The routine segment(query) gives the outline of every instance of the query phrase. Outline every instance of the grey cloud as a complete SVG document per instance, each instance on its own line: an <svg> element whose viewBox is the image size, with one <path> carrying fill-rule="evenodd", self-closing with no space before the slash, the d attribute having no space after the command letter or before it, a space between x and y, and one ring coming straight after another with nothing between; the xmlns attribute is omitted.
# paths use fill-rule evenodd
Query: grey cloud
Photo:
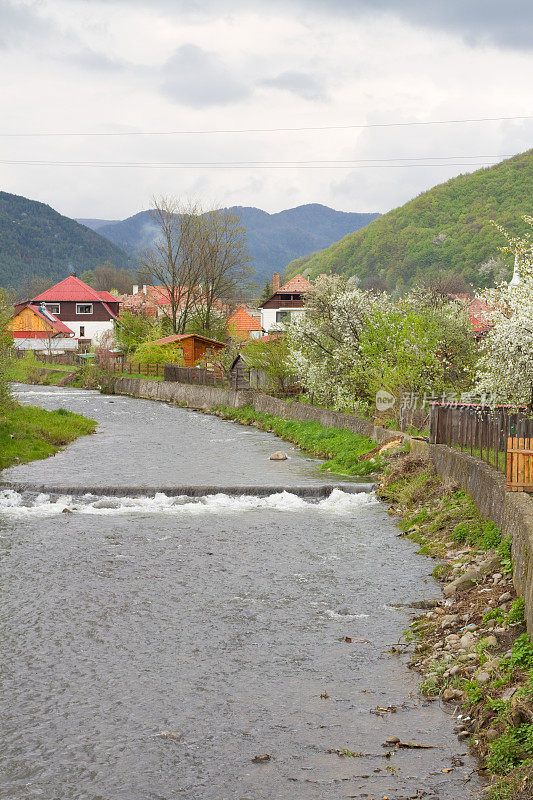
<svg viewBox="0 0 533 800"><path fill-rule="evenodd" d="M191 44L180 46L164 66L164 76L161 86L162 92L173 101L190 107L199 108L220 105L226 105L244 100L251 95L251 89L240 77L232 72L218 55Z"/></svg>
<svg viewBox="0 0 533 800"><path fill-rule="evenodd" d="M97 71L109 73L118 71L127 66L121 62L89 48L82 48L70 54L61 57L62 60L82 69L90 71Z"/></svg>
<svg viewBox="0 0 533 800"><path fill-rule="evenodd" d="M325 99L325 92L316 77L309 73L294 71L286 71L273 78L265 79L261 82L261 86L271 87L290 92L307 100L320 100Z"/></svg>
<svg viewBox="0 0 533 800"><path fill-rule="evenodd" d="M442 30L458 35L472 45L494 44L504 48L525 50L533 48L533 4L528 0L509 0L505 3L500 0L234 0L230 7L225 0L204 0L192 3L188 0L152 0L152 4L170 15L187 14L196 17L215 15L229 17L241 10L252 10L267 13L276 7L284 10L293 5L302 15L311 12L329 17L340 12L347 17L356 18L361 15L374 16L380 12L390 14L417 27ZM144 5L145 0L107 0L123 5Z"/></svg>
<svg viewBox="0 0 533 800"><path fill-rule="evenodd" d="M33 6L16 5L8 0L0 0L0 46L5 48L19 45L29 39L34 37L50 35L57 30L50 20L35 13Z"/></svg>

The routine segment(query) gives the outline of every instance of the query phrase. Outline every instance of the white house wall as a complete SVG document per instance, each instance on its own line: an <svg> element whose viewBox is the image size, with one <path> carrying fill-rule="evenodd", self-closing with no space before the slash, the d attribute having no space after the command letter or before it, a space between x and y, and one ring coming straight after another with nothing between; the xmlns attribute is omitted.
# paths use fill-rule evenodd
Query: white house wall
<svg viewBox="0 0 533 800"><path fill-rule="evenodd" d="M94 322L77 320L73 321L63 319L64 324L68 326L74 333L76 339L80 339L91 340L92 344L98 344L102 336L109 331L113 332L114 328L113 321L100 321ZM84 332L82 336L80 333L80 327L84 327Z"/></svg>
<svg viewBox="0 0 533 800"><path fill-rule="evenodd" d="M50 339L46 338L37 339L33 338L24 339L18 337L14 339L14 346L16 350L51 351L76 351L78 348L78 343L76 339L72 337L55 337Z"/></svg>
<svg viewBox="0 0 533 800"><path fill-rule="evenodd" d="M268 332L275 330L283 330L284 324L276 321L276 313L284 311L290 312L291 318L298 316L306 312L306 308L301 308L297 309L293 308L288 308L280 307L282 308L273 309L269 308L261 309L261 324L264 330Z"/></svg>

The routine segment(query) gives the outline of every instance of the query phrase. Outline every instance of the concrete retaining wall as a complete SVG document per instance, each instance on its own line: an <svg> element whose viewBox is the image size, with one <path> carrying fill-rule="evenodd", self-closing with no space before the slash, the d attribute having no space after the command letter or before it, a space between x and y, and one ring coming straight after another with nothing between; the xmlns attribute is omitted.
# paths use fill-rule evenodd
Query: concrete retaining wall
<svg viewBox="0 0 533 800"><path fill-rule="evenodd" d="M267 413L284 418L297 420L318 422L324 426L345 429L371 438L378 443L394 437L410 438L405 434L374 425L367 420L348 414L329 410L296 401L289 402L275 398L271 396L259 393L254 393L253 402L254 408L261 413Z"/></svg>
<svg viewBox="0 0 533 800"><path fill-rule="evenodd" d="M504 536L512 535L513 582L518 593L524 597L526 606L526 619L529 632L533 635L533 571L531 562L533 553L533 498L525 493L507 492L505 475L474 457L443 445L429 445L430 457L437 471L442 479L454 482L471 495L481 514L501 527Z"/></svg>
<svg viewBox="0 0 533 800"><path fill-rule="evenodd" d="M394 437L409 438L407 434L390 430L373 424L367 420L349 414L337 412L298 402L287 402L259 392L228 389L191 385L182 383L129 378L117 378L115 384L115 393L131 396L184 404L191 408L208 409L221 405L236 408L253 405L256 411L290 419L317 422L327 427L334 427L348 430L371 438L378 443Z"/></svg>
<svg viewBox="0 0 533 800"><path fill-rule="evenodd" d="M197 409L208 409L221 405L237 408L251 404L253 392L243 391L205 386L200 386L181 383L130 378L116 378L114 386L115 393L147 399L159 400L178 404Z"/></svg>

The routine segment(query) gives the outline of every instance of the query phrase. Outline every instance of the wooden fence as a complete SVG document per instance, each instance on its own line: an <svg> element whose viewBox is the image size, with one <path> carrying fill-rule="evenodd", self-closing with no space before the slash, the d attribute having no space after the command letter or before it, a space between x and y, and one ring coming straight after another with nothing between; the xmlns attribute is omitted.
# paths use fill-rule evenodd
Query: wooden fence
<svg viewBox="0 0 533 800"><path fill-rule="evenodd" d="M69 351L59 354L52 354L41 351L21 350L13 349L11 352L12 356L17 359L23 359L35 351L35 357L37 361L45 363L73 366L81 364L82 359L79 358L77 351Z"/></svg>
<svg viewBox="0 0 533 800"><path fill-rule="evenodd" d="M509 437L507 444L507 457L506 461L507 475L507 489L510 491L520 491L533 492L533 452L532 448L533 440L531 437Z"/></svg>
<svg viewBox="0 0 533 800"><path fill-rule="evenodd" d="M164 377L164 364L152 364L125 362L119 359L113 360L98 360L99 364L115 373L135 375L139 375L148 377Z"/></svg>
<svg viewBox="0 0 533 800"><path fill-rule="evenodd" d="M430 442L436 444L445 444L473 455L507 474L508 489L515 491L533 491L533 458L531 448L533 433L533 419L531 415L502 406L493 408L477 405L432 403L430 407Z"/></svg>
<svg viewBox="0 0 533 800"><path fill-rule="evenodd" d="M166 364L164 370L164 377L166 381L172 381L196 385L212 386L224 388L228 386L228 376L220 371L208 370L197 368L177 366L173 364Z"/></svg>

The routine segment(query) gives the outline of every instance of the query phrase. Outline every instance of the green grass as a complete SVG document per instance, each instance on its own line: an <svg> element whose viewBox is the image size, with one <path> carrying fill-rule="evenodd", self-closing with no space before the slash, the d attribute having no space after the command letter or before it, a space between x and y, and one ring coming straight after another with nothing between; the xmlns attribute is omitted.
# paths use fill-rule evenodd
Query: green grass
<svg viewBox="0 0 533 800"><path fill-rule="evenodd" d="M40 361L34 357L30 356L19 359L13 359L10 364L7 373L7 380L12 382L31 383L37 383L45 385L56 385L63 380L66 374L76 372L77 366L53 365Z"/></svg>
<svg viewBox="0 0 533 800"><path fill-rule="evenodd" d="M326 460L319 469L337 474L353 476L363 476L373 474L381 469L383 462L379 456L366 460L360 460L360 456L376 448L376 443L369 438L342 429L328 428L318 423L305 421L289 420L258 412L251 406L239 409L220 407L216 409L224 418L233 420L246 424L256 423L261 429L271 432L283 439L293 442L312 455Z"/></svg>
<svg viewBox="0 0 533 800"><path fill-rule="evenodd" d="M96 427L97 422L65 410L49 411L37 407L12 404L7 407L0 407L0 470L19 463L25 463L50 456L81 435L92 433Z"/></svg>
<svg viewBox="0 0 533 800"><path fill-rule="evenodd" d="M157 375L149 375L133 372L117 372L114 377L122 377L139 379L160 381L164 381L164 375L155 376Z"/></svg>

